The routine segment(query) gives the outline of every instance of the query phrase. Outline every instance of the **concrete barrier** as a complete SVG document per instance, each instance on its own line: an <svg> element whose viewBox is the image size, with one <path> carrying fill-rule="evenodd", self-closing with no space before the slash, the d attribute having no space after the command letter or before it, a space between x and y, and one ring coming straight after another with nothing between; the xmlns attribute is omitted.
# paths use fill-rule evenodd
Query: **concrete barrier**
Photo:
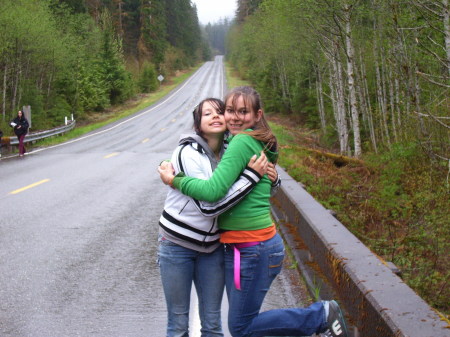
<svg viewBox="0 0 450 337"><path fill-rule="evenodd" d="M350 317L348 322L355 327L354 336L375 337L403 336L418 337L450 337L450 325L395 274L384 261L372 252L328 211L303 189L301 185L292 178L282 169L277 167L282 180L282 186L273 199L273 208L278 215L282 215L285 226L289 226L292 235L300 235L301 246L305 245L312 258L333 289L338 295L338 299Z"/></svg>

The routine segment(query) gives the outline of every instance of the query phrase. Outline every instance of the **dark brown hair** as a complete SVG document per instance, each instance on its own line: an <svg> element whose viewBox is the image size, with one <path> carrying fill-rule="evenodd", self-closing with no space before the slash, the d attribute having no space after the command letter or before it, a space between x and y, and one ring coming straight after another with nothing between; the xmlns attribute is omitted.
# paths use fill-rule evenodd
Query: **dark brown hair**
<svg viewBox="0 0 450 337"><path fill-rule="evenodd" d="M232 89L225 97L225 103L231 98L232 105L236 112L236 103L239 97L243 97L244 103L246 108L252 113L256 114L258 110L262 110L262 114L260 119L253 127L253 131L242 132L254 137L254 138L263 142L267 145L264 147L274 152L278 151L277 150L277 140L266 120L265 117L260 96L258 92L253 88L249 86L242 86ZM248 109L249 106L252 109Z"/></svg>
<svg viewBox="0 0 450 337"><path fill-rule="evenodd" d="M213 107L217 109L219 113L223 114L225 110L225 105L223 101L219 99L215 98L206 98L200 102L194 110L193 113L193 120L194 118L193 128L196 133L202 137L203 137L203 133L201 129L201 121L203 110L203 106L205 102L210 102Z"/></svg>

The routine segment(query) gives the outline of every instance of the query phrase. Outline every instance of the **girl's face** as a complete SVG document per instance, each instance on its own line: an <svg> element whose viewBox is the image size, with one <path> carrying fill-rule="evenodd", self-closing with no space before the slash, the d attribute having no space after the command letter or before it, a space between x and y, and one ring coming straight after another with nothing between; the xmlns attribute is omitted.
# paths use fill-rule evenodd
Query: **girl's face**
<svg viewBox="0 0 450 337"><path fill-rule="evenodd" d="M19 118L22 117L23 114L22 111L18 111L18 116Z"/></svg>
<svg viewBox="0 0 450 337"><path fill-rule="evenodd" d="M203 103L202 109L202 113L200 125L201 130L205 136L215 134L223 134L226 130L226 125L224 115L217 107L210 102L207 101Z"/></svg>
<svg viewBox="0 0 450 337"><path fill-rule="evenodd" d="M231 134L235 135L249 128L253 128L257 122L261 119L262 113L262 109L255 112L251 110L251 106L247 103L248 107L246 107L245 101L242 95L237 98L237 99L233 107L233 96L229 98L226 102L225 113L225 117L226 125Z"/></svg>

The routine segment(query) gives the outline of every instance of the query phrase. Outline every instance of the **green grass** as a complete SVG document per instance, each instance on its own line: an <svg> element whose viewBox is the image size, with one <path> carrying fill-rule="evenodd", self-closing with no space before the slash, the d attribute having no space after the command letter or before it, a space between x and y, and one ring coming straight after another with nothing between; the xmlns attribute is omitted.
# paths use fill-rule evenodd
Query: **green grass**
<svg viewBox="0 0 450 337"><path fill-rule="evenodd" d="M294 145L294 138L290 133L286 132L285 131L283 126L275 124L276 123L269 122L269 125L272 130L277 136L277 140L282 144L290 145Z"/></svg>
<svg viewBox="0 0 450 337"><path fill-rule="evenodd" d="M228 62L224 62L225 64L225 71L227 82L227 83L229 89L240 86L249 86L252 84L249 82L241 79L235 72Z"/></svg>

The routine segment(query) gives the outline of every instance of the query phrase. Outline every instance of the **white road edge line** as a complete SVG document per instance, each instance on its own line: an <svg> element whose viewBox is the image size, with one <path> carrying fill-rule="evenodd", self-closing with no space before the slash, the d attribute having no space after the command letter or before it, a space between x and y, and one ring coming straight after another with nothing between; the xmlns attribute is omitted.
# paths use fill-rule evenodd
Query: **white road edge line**
<svg viewBox="0 0 450 337"><path fill-rule="evenodd" d="M82 137L56 145L43 148L27 153L29 155L43 151L66 145L73 143L101 134L108 132L139 117L152 111L165 103L170 99L188 84L195 76L201 69L201 67L179 88L164 100L155 106L136 115L109 128L89 135Z"/></svg>

